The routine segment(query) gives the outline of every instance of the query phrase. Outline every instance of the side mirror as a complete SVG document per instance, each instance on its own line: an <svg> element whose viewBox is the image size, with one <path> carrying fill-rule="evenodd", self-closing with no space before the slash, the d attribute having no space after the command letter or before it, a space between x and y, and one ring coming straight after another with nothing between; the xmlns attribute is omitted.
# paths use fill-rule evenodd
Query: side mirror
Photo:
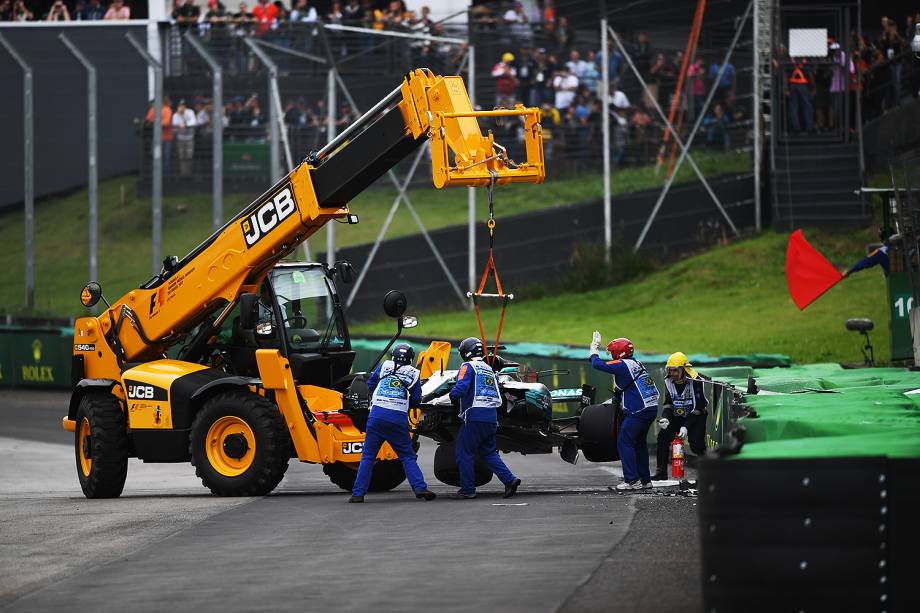
<svg viewBox="0 0 920 613"><path fill-rule="evenodd" d="M397 290L391 290L386 295L384 299L384 311L389 317L396 318L400 318L404 314L407 307L407 300L405 295L401 292Z"/></svg>
<svg viewBox="0 0 920 613"><path fill-rule="evenodd" d="M354 283L355 275L354 267L347 261L343 261L336 263L335 267L343 283L348 284Z"/></svg>
<svg viewBox="0 0 920 613"><path fill-rule="evenodd" d="M418 319L414 316L403 316L401 319L401 328L406 329L414 328L418 326Z"/></svg>
<svg viewBox="0 0 920 613"><path fill-rule="evenodd" d="M258 316L259 296L253 293L242 293L239 300L240 312L240 327L245 330L253 330L257 322Z"/></svg>
<svg viewBox="0 0 920 613"><path fill-rule="evenodd" d="M102 292L100 284L96 282L88 282L82 290L80 299L83 306L89 308L95 306L102 296Z"/></svg>

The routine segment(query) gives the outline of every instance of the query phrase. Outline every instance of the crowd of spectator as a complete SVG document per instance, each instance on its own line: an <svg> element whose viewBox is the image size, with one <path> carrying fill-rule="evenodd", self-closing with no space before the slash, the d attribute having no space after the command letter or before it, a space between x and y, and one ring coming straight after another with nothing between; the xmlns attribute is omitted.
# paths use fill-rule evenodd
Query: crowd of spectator
<svg viewBox="0 0 920 613"><path fill-rule="evenodd" d="M583 45L560 43L554 48L532 47L525 41L515 52L505 51L491 69L497 107L511 107L517 103L541 107L545 150L550 157L557 144L569 151L593 151L600 137L603 114L602 98L604 50ZM631 43L629 53L648 88L647 94L629 71L625 56L611 43L608 52L609 89L608 108L612 133L612 158L615 164L622 163L629 143L636 145L638 161L645 162L655 155L664 125L654 108L656 101L667 115L671 107L683 59L683 52L655 51L647 35L640 32ZM729 63L722 69L721 58L707 58L701 54L691 60L678 106L688 120L694 120L702 111L703 102L710 86L716 86L716 97L703 119L705 142L714 147L727 150L731 147L731 125L745 117L745 109L736 103L736 74L734 66Z"/></svg>
<svg viewBox="0 0 920 613"><path fill-rule="evenodd" d="M862 76L864 103L864 119L870 119L901 104L906 96L916 98L920 92L920 64L916 61L910 48L911 39L916 35L916 24L920 23L920 11L913 14L905 16L903 20L904 28L900 30L896 19L882 16L879 29L874 36L852 33L852 46L851 71L858 70Z"/></svg>
<svg viewBox="0 0 920 613"><path fill-rule="evenodd" d="M110 4L105 4L100 0L78 0L69 3L62 0L55 0L44 14L38 14L30 9L26 0L0 0L0 21L84 21L107 20L127 20L131 18L130 5L124 0L111 0Z"/></svg>

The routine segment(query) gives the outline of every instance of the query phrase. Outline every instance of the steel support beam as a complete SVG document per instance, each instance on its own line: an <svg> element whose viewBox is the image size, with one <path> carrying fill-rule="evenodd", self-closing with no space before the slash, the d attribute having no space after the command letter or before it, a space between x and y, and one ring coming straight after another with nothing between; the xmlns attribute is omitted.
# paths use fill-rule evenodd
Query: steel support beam
<svg viewBox="0 0 920 613"><path fill-rule="evenodd" d="M88 137L88 185L89 207L88 231L89 239L89 280L98 281L98 167L97 146L98 142L97 119L97 73L94 65L65 34L61 33L59 39L76 59L83 65L87 73L87 84L88 108L87 115Z"/></svg>
<svg viewBox="0 0 920 613"><path fill-rule="evenodd" d="M271 180L273 184L278 182L282 177L280 158L280 138L278 105L272 100L278 93L277 84L277 78L278 72L276 64L252 38L247 37L243 40L253 53L268 70L268 80L267 84L269 112L269 125Z"/></svg>
<svg viewBox="0 0 920 613"><path fill-rule="evenodd" d="M154 95L153 130L151 146L152 152L152 190L151 194L152 204L151 225L152 239L152 274L157 275L161 269L162 241L162 189L163 185L162 162L162 141L163 71L162 64L149 54L145 46L136 40L130 33L126 33L125 37L147 64L154 74Z"/></svg>

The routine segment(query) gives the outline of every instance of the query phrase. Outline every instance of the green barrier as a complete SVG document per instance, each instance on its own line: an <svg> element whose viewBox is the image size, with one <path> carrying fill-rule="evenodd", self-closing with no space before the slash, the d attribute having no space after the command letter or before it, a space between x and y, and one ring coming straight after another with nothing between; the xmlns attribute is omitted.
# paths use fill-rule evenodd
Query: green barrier
<svg viewBox="0 0 920 613"><path fill-rule="evenodd" d="M24 328L16 326L0 326L0 386L9 387L21 387L68 388L72 385L70 379L73 331L69 328Z"/></svg>
<svg viewBox="0 0 920 613"><path fill-rule="evenodd" d="M270 162L269 146L264 143L240 143L230 142L223 145L223 156L224 170L228 177L250 177L259 178L269 176Z"/></svg>
<svg viewBox="0 0 920 613"><path fill-rule="evenodd" d="M741 418L738 423L745 427L745 443L737 459L817 458L823 457L884 456L891 458L920 458L920 373L898 368L844 369L835 364L815 364L782 369L754 370L753 375L760 393L746 396L745 401L757 414L756 418ZM745 378L732 381L738 385L747 385Z"/></svg>

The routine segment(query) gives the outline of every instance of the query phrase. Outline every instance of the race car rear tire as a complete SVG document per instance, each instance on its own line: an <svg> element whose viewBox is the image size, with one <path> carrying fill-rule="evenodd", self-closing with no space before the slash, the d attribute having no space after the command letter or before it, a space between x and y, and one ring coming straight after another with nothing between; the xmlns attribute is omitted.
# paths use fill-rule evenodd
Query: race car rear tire
<svg viewBox="0 0 920 613"><path fill-rule="evenodd" d="M88 392L82 397L76 414L75 449L76 467L81 488L86 498L115 498L121 494L125 483L128 464L128 448L127 421L118 398L109 392Z"/></svg>
<svg viewBox="0 0 920 613"><path fill-rule="evenodd" d="M406 477L401 461L397 460L383 460L375 462L368 492L384 492L392 490L405 481ZM346 491L352 491L357 474L357 466L353 467L348 464L338 462L322 466L324 473L329 477L331 482Z"/></svg>
<svg viewBox="0 0 920 613"><path fill-rule="evenodd" d="M453 486L460 487L460 474L455 455L456 451L455 443L442 443L437 446L434 459L434 476L441 482ZM493 473L483 461L477 455L474 460L475 484L478 488L488 483L493 479Z"/></svg>
<svg viewBox="0 0 920 613"><path fill-rule="evenodd" d="M606 462L620 460L616 445L619 426L622 420L622 412L617 404L609 403L587 406L581 414L578 426L579 435L579 446L585 459L592 462Z"/></svg>

